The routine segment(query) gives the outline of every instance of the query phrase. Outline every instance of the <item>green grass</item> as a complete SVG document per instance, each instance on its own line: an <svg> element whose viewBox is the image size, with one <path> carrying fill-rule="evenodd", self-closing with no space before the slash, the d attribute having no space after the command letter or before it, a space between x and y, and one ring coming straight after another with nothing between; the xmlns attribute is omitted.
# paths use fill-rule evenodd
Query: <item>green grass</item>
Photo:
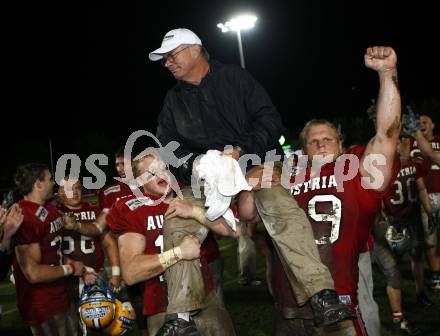
<svg viewBox="0 0 440 336"><path fill-rule="evenodd" d="M238 285L236 281L238 276L236 250L237 252L237 243L230 239L221 239L219 242L222 254L225 260L224 284L225 300L228 309L234 322L238 335L261 336L271 335L273 314L272 300L265 286L259 287L243 287ZM403 282L404 312L410 320L425 331L424 335L440 335L440 294L435 294L427 290L427 294L437 304L432 308L422 308L415 304L415 292L408 257L401 266ZM0 285L0 303L3 307L4 314L0 322L0 335L30 335L27 329L21 322L15 307L15 295L13 285L8 281L2 281ZM382 324L382 335L391 335L391 315L385 289L385 280L374 265L375 297L379 305ZM265 264L263 256L259 255L257 265L257 274L260 279L265 280ZM138 334L136 330L130 334L134 335Z"/></svg>

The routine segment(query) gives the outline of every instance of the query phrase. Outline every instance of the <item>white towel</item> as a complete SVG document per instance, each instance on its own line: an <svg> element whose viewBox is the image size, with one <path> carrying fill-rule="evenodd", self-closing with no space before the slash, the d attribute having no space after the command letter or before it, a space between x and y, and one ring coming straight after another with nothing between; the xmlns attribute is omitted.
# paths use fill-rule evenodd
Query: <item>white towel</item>
<svg viewBox="0 0 440 336"><path fill-rule="evenodd" d="M209 150L200 160L199 165L195 168L199 178L204 180L204 193L206 198L205 205L208 208L206 212L206 217L212 221L222 216L224 217L228 225L235 231L236 227L235 217L229 207L233 196L244 190L250 190L253 188L248 185L237 161L230 156L224 155L219 151L215 150Z"/></svg>

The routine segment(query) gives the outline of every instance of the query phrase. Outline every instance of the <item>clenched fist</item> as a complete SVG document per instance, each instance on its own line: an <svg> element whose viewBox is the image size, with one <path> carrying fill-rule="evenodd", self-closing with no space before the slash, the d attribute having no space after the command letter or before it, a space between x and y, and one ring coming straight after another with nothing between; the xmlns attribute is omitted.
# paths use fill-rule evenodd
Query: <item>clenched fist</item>
<svg viewBox="0 0 440 336"><path fill-rule="evenodd" d="M196 259L200 257L200 247L201 245L199 240L196 236L189 235L185 237L184 238L179 246L181 250L183 259L186 260L191 260Z"/></svg>
<svg viewBox="0 0 440 336"><path fill-rule="evenodd" d="M74 214L69 212L70 213L65 213L63 217L64 221L64 229L71 230L76 230L78 227L78 222Z"/></svg>
<svg viewBox="0 0 440 336"><path fill-rule="evenodd" d="M396 69L397 57L393 49L394 48L383 46L375 46L367 49L365 55L364 54L365 65L369 68L378 72L384 72Z"/></svg>

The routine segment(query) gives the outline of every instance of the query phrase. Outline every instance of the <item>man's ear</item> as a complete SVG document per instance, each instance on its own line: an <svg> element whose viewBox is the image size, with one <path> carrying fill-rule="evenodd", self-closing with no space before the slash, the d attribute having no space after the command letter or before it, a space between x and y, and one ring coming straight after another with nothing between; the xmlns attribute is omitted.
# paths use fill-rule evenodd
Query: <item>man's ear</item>
<svg viewBox="0 0 440 336"><path fill-rule="evenodd" d="M35 182L33 187L35 188L33 189L41 189L41 182L38 178Z"/></svg>
<svg viewBox="0 0 440 336"><path fill-rule="evenodd" d="M197 58L200 55L202 50L201 51L202 46L198 45L193 45L189 47L191 55L193 58Z"/></svg>

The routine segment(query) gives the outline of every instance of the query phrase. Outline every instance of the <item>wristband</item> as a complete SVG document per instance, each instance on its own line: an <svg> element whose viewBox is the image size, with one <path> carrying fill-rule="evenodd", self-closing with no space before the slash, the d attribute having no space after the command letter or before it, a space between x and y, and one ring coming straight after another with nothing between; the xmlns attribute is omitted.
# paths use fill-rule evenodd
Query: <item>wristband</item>
<svg viewBox="0 0 440 336"><path fill-rule="evenodd" d="M182 253L180 247L176 247L172 249L167 251L160 254L158 254L159 260L159 261L165 270L166 269L170 267L182 259Z"/></svg>
<svg viewBox="0 0 440 336"><path fill-rule="evenodd" d="M72 270L72 274L73 274L77 271L76 270L75 266L73 262L70 262L68 265L70 266Z"/></svg>
<svg viewBox="0 0 440 336"><path fill-rule="evenodd" d="M195 205L193 205L192 213L192 217L196 220L203 225L208 227L209 228L212 223L212 222L207 219L205 215L205 211L200 207Z"/></svg>
<svg viewBox="0 0 440 336"><path fill-rule="evenodd" d="M67 276L73 273L72 271L72 267L69 263L68 265L59 265L63 268L64 276Z"/></svg>
<svg viewBox="0 0 440 336"><path fill-rule="evenodd" d="M111 269L111 275L114 276L120 276L120 267L118 266L112 266Z"/></svg>
<svg viewBox="0 0 440 336"><path fill-rule="evenodd" d="M101 235L103 233L103 229L99 226L97 222L92 223L94 224L97 229L100 233Z"/></svg>

